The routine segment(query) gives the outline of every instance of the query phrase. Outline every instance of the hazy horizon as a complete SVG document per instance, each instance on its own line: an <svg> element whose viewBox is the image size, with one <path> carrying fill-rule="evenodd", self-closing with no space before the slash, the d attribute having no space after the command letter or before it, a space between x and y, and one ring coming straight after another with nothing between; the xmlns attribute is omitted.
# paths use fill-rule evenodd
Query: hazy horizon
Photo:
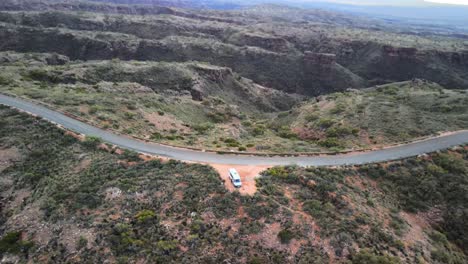
<svg viewBox="0 0 468 264"><path fill-rule="evenodd" d="M428 0L425 2L429 2L440 3L447 4L464 5L468 5L468 0Z"/></svg>
<svg viewBox="0 0 468 264"><path fill-rule="evenodd" d="M320 2L328 2L345 4L362 5L376 5L380 6L384 5L399 6L416 6L427 5L440 4L463 5L468 5L468 0L405 0L407 1L401 0L384 0L380 1L370 0L359 0L361 1L353 0L288 0L291 2L296 2L296 3L300 2L304 3L309 2L307 3Z"/></svg>

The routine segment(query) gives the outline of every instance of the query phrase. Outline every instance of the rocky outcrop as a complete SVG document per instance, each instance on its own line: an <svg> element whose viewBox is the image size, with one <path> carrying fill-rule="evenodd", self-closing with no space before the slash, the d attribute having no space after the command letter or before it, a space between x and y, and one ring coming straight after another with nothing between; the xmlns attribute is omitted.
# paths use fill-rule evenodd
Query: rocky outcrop
<svg viewBox="0 0 468 264"><path fill-rule="evenodd" d="M224 82L228 77L232 77L233 76L233 72L230 68L222 67L218 67L210 65L202 64L197 64L193 66L192 66L195 71L202 76L213 82L220 83Z"/></svg>
<svg viewBox="0 0 468 264"><path fill-rule="evenodd" d="M335 54L325 53L318 53L309 51L305 51L303 58L303 68L305 72L304 79L304 83L320 83L321 87L315 87L311 86L307 89L314 89L314 91L303 92L306 94L322 94L326 93L346 90L348 88L366 87L366 81L337 63Z"/></svg>
<svg viewBox="0 0 468 264"><path fill-rule="evenodd" d="M287 52L292 50L292 46L287 40L283 38L270 35L249 33L243 33L239 34L234 34L227 40L231 43L241 46L250 46L259 47L271 51L281 53Z"/></svg>
<svg viewBox="0 0 468 264"><path fill-rule="evenodd" d="M180 9L173 7L176 7L175 1L160 1L158 5L124 5L104 3L96 3L84 1L67 0L55 1L33 0L2 0L0 3L0 10L11 11L45 11L56 10L70 12L82 11L83 12L96 12L108 14L141 15L159 15L164 14L175 15L183 17L199 19L210 21L233 23L239 23L239 22L224 18L199 15L192 12L185 12ZM181 2L179 2L181 7L187 7Z"/></svg>
<svg viewBox="0 0 468 264"><path fill-rule="evenodd" d="M356 42L344 43L340 50L343 52L338 52L337 62L359 75L370 81L370 84L380 84L392 82L409 80L415 78L426 79L430 81L436 82L448 88L462 88L466 89L468 86L468 51L457 52L451 51L419 50L415 48L407 47L399 47L388 45L382 45L372 42Z"/></svg>
<svg viewBox="0 0 468 264"><path fill-rule="evenodd" d="M449 60L452 64L462 66L468 66L468 51L463 51L465 52L456 52L446 53L445 57Z"/></svg>
<svg viewBox="0 0 468 264"><path fill-rule="evenodd" d="M386 56L392 57L396 57L406 59L416 59L418 50L415 48L399 47L395 47L387 45L386 45L384 46L383 47L383 51Z"/></svg>
<svg viewBox="0 0 468 264"><path fill-rule="evenodd" d="M106 60L116 58L124 60L148 60L182 62L191 60L207 62L216 65L228 67L264 86L284 91L309 95L317 95L329 89L340 91L350 87L358 87L362 82L355 82L356 77L350 77L350 73L335 63L331 55L313 55L314 64L304 59L302 55L276 53L253 47L239 47L211 39L195 38L174 36L160 41L136 38L134 36L116 33L30 27L5 24L0 24L0 37L3 41L0 45L0 50L13 50L23 52L53 52L68 56L73 60ZM227 70L210 72L210 69L200 69L215 79L223 79L217 74L231 74ZM349 83L343 80L351 80Z"/></svg>
<svg viewBox="0 0 468 264"><path fill-rule="evenodd" d="M51 1L31 0L2 0L0 3L0 10L13 11L46 11L50 10L71 11L97 12L108 13L142 15L155 14L174 14L175 12L172 8L161 6L144 6L116 5L104 4L80 1L59 1L55 2Z"/></svg>
<svg viewBox="0 0 468 264"><path fill-rule="evenodd" d="M335 54L325 53L317 53L309 51L304 52L304 61L308 64L313 64L317 65L326 66L334 65L336 62L336 56Z"/></svg>

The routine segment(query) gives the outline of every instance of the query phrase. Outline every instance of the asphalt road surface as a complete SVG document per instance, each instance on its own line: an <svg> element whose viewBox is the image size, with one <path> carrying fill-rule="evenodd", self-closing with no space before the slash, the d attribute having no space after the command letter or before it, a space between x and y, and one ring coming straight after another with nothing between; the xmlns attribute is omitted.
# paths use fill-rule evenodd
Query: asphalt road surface
<svg viewBox="0 0 468 264"><path fill-rule="evenodd" d="M410 157L445 149L455 146L468 143L468 130L459 131L451 134L411 143L404 145L386 148L385 149L366 152L347 154L317 156L281 157L269 157L238 155L219 154L210 152L204 152L166 146L155 143L148 143L125 136L115 134L111 132L97 128L79 121L47 108L30 102L0 94L0 104L9 106L34 114L52 122L61 125L65 128L75 132L91 136L99 137L106 142L116 145L122 148L128 149L143 153L168 157L177 160L205 163L231 164L234 165L288 165L295 164L301 166L321 166L354 165L394 160Z"/></svg>

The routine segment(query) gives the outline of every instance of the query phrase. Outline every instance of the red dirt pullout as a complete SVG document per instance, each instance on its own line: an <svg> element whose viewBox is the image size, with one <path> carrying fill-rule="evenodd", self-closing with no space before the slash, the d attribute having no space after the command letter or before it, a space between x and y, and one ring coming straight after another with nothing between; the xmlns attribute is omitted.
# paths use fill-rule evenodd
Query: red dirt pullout
<svg viewBox="0 0 468 264"><path fill-rule="evenodd" d="M257 178L261 172L271 167L272 166L248 166L238 165L216 164L208 164L211 166L219 173L220 177L224 180L224 184L227 189L232 192L238 190L241 194L246 195L254 195L257 189L256 186L255 178ZM230 180L228 170L231 168L235 168L240 175L242 183L242 187L237 189L233 185Z"/></svg>

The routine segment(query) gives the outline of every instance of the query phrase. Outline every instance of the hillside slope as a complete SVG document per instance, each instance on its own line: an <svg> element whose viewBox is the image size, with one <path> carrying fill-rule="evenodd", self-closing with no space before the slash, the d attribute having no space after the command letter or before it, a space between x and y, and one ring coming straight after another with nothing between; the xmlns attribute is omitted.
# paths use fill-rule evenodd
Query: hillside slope
<svg viewBox="0 0 468 264"><path fill-rule="evenodd" d="M324 146L333 147L361 147L384 146L390 143L401 142L442 132L464 129L468 128L468 97L465 90L454 91L445 89L437 84L422 80L416 79L411 81L389 84L361 90L353 90L343 93L332 94L315 98L296 107L287 114L279 115L272 123L288 127L302 140L317 141Z"/></svg>
<svg viewBox="0 0 468 264"><path fill-rule="evenodd" d="M466 263L466 224L462 221L465 217L468 160L466 148L390 164L343 169L280 167L267 170L257 182L258 192L253 196L242 196L237 192L228 192L217 174L210 167L173 161L163 162L157 160L143 161L135 153L112 154L96 147L99 143L92 139L81 142L46 122L4 107L0 107L1 126L0 137L0 206L0 257L7 262L28 261L36 263L61 262L79 263L91 261L110 262L218 263L224 261L234 263L365 263Z"/></svg>
<svg viewBox="0 0 468 264"><path fill-rule="evenodd" d="M355 17L317 10L312 11L274 6L255 8L239 11L193 11L174 8L151 6L145 14L131 10L144 7L127 5L120 6L85 2L81 5L42 2L41 7L0 4L0 10L9 10L0 14L0 36L7 41L0 45L0 50L14 50L24 52L57 52L74 59L89 60L118 58L122 59L157 60L182 62L189 60L205 61L215 65L228 67L262 85L285 91L314 96L347 89L419 78L430 80L449 88L468 88L467 39L435 35L419 36L415 34L397 33L388 30L388 25L369 28L369 21ZM77 13L70 10L80 10L93 13ZM30 12L11 12L25 10Z"/></svg>
<svg viewBox="0 0 468 264"><path fill-rule="evenodd" d="M421 80L397 83L371 88L332 94L315 98L308 98L263 87L227 68L193 61L184 63L116 60L103 61L74 62L61 55L44 53L27 54L10 52L0 52L0 91L6 92L45 103L53 108L70 113L99 127L116 130L122 133L172 145L187 146L218 151L238 151L286 153L291 152L312 152L361 148L371 148L401 142L442 132L468 128L468 94L462 90L448 90L436 84Z"/></svg>

